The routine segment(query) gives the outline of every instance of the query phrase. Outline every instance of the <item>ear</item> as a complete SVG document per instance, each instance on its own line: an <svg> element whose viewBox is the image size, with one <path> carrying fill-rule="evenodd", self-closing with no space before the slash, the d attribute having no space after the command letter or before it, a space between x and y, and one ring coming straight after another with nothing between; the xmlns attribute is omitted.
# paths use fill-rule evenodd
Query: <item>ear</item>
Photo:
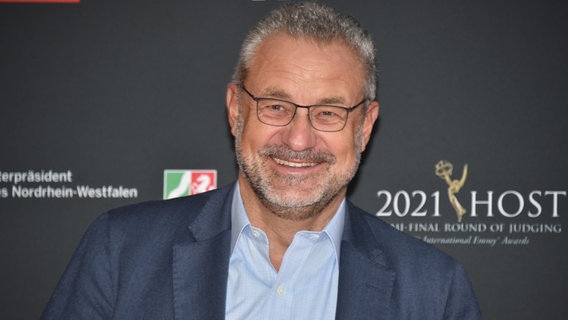
<svg viewBox="0 0 568 320"><path fill-rule="evenodd" d="M363 140L361 146L361 153L365 150L368 143L370 139L373 129L374 124L378 118L379 114L379 109L380 109L378 101L373 101L369 105L365 117L363 121L362 138Z"/></svg>
<svg viewBox="0 0 568 320"><path fill-rule="evenodd" d="M234 82L228 83L226 94L226 102L228 119L231 130L231 134L232 133L234 137L236 134L238 118L239 114L238 91L238 86Z"/></svg>

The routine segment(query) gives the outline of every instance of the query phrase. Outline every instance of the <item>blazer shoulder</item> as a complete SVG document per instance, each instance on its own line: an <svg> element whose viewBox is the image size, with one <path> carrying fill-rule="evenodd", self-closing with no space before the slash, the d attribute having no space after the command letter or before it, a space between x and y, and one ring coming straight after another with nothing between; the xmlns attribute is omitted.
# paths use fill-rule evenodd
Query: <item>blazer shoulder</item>
<svg viewBox="0 0 568 320"><path fill-rule="evenodd" d="M409 318L410 313L415 312L413 319L473 319L477 320L481 318L476 299L465 270L457 260L428 243L400 231L396 229L384 221L350 204L349 209L349 220L352 236L359 247L374 254L375 259L384 267L381 272L391 271L393 276L393 297L403 309L393 307L391 318ZM362 235L352 235L358 232ZM365 277L372 277L369 273Z"/></svg>
<svg viewBox="0 0 568 320"><path fill-rule="evenodd" d="M150 238L155 236L163 239L178 233L185 233L189 225L200 218L205 211L214 213L218 220L223 220L225 216L229 219L225 213L227 203L230 203L233 187L227 186L222 188L196 195L166 200L158 200L142 202L112 209L102 214L91 223L89 230L98 230L103 229L117 236L122 237Z"/></svg>
<svg viewBox="0 0 568 320"><path fill-rule="evenodd" d="M204 207L212 201L221 205L227 200L233 190L233 186L226 186L222 188L194 195L165 200L152 200L128 205L112 209L102 214L112 220L134 220L140 222L156 219L165 220L169 219L178 220L182 219L191 222L201 211Z"/></svg>
<svg viewBox="0 0 568 320"><path fill-rule="evenodd" d="M372 233L376 243L386 256L388 260L398 264L408 265L409 261L414 263L412 264L423 263L427 265L441 267L443 266L448 267L455 268L458 263L455 259L439 249L419 239L400 231L381 219L361 209L350 203L349 210L354 226L358 223L360 228L365 228Z"/></svg>

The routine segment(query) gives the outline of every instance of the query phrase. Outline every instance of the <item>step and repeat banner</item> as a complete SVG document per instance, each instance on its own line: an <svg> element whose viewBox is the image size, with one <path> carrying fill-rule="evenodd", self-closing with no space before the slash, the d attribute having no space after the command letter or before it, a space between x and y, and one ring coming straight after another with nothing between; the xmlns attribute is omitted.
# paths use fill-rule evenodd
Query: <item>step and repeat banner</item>
<svg viewBox="0 0 568 320"><path fill-rule="evenodd" d="M96 216L111 208L142 201L182 196L207 191L232 182L236 176L232 139L226 123L225 94L245 32L265 13L286 1L217 0L211 1L78 0L74 1L0 1L0 292L0 319L37 319L86 228ZM337 1L328 3L356 17L374 36L378 49L381 113L380 122L348 196L359 206L396 227L451 254L466 266L486 319L566 319L568 280L568 116L568 7L563 1L418 1Z"/></svg>

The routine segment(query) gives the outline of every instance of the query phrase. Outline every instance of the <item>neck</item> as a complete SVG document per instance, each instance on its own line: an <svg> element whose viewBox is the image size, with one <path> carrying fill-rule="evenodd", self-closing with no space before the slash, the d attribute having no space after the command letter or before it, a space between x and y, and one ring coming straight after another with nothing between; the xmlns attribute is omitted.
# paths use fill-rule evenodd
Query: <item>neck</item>
<svg viewBox="0 0 568 320"><path fill-rule="evenodd" d="M346 187L342 190L325 205L321 207L317 204L309 208L300 208L297 210L313 210L309 217L302 219L287 219L264 204L244 179L240 179L239 182L240 191L244 206L251 225L261 229L266 233L269 241L269 254L272 264L278 271L286 251L298 231L314 231L319 232L323 230L335 214L344 198L346 193Z"/></svg>

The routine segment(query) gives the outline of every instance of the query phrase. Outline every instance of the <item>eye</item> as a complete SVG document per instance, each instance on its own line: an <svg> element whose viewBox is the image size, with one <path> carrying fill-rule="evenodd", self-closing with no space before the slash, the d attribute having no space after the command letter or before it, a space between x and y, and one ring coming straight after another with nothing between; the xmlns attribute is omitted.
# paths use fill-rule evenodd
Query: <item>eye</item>
<svg viewBox="0 0 568 320"><path fill-rule="evenodd" d="M294 111L294 106L283 101L276 100L270 99L264 99L259 102L259 106L260 110L264 113L267 113L271 115L275 115L286 114Z"/></svg>
<svg viewBox="0 0 568 320"><path fill-rule="evenodd" d="M336 117L339 115L333 110L321 110L323 111L319 111L317 115L319 117Z"/></svg>
<svg viewBox="0 0 568 320"><path fill-rule="evenodd" d="M341 121L345 116L345 110L342 108L331 106L316 106L313 110L313 118L317 121L331 122L336 121Z"/></svg>
<svg viewBox="0 0 568 320"><path fill-rule="evenodd" d="M267 111L274 112L281 112L286 111L286 108L281 104L272 104L265 106L265 109L267 109Z"/></svg>

